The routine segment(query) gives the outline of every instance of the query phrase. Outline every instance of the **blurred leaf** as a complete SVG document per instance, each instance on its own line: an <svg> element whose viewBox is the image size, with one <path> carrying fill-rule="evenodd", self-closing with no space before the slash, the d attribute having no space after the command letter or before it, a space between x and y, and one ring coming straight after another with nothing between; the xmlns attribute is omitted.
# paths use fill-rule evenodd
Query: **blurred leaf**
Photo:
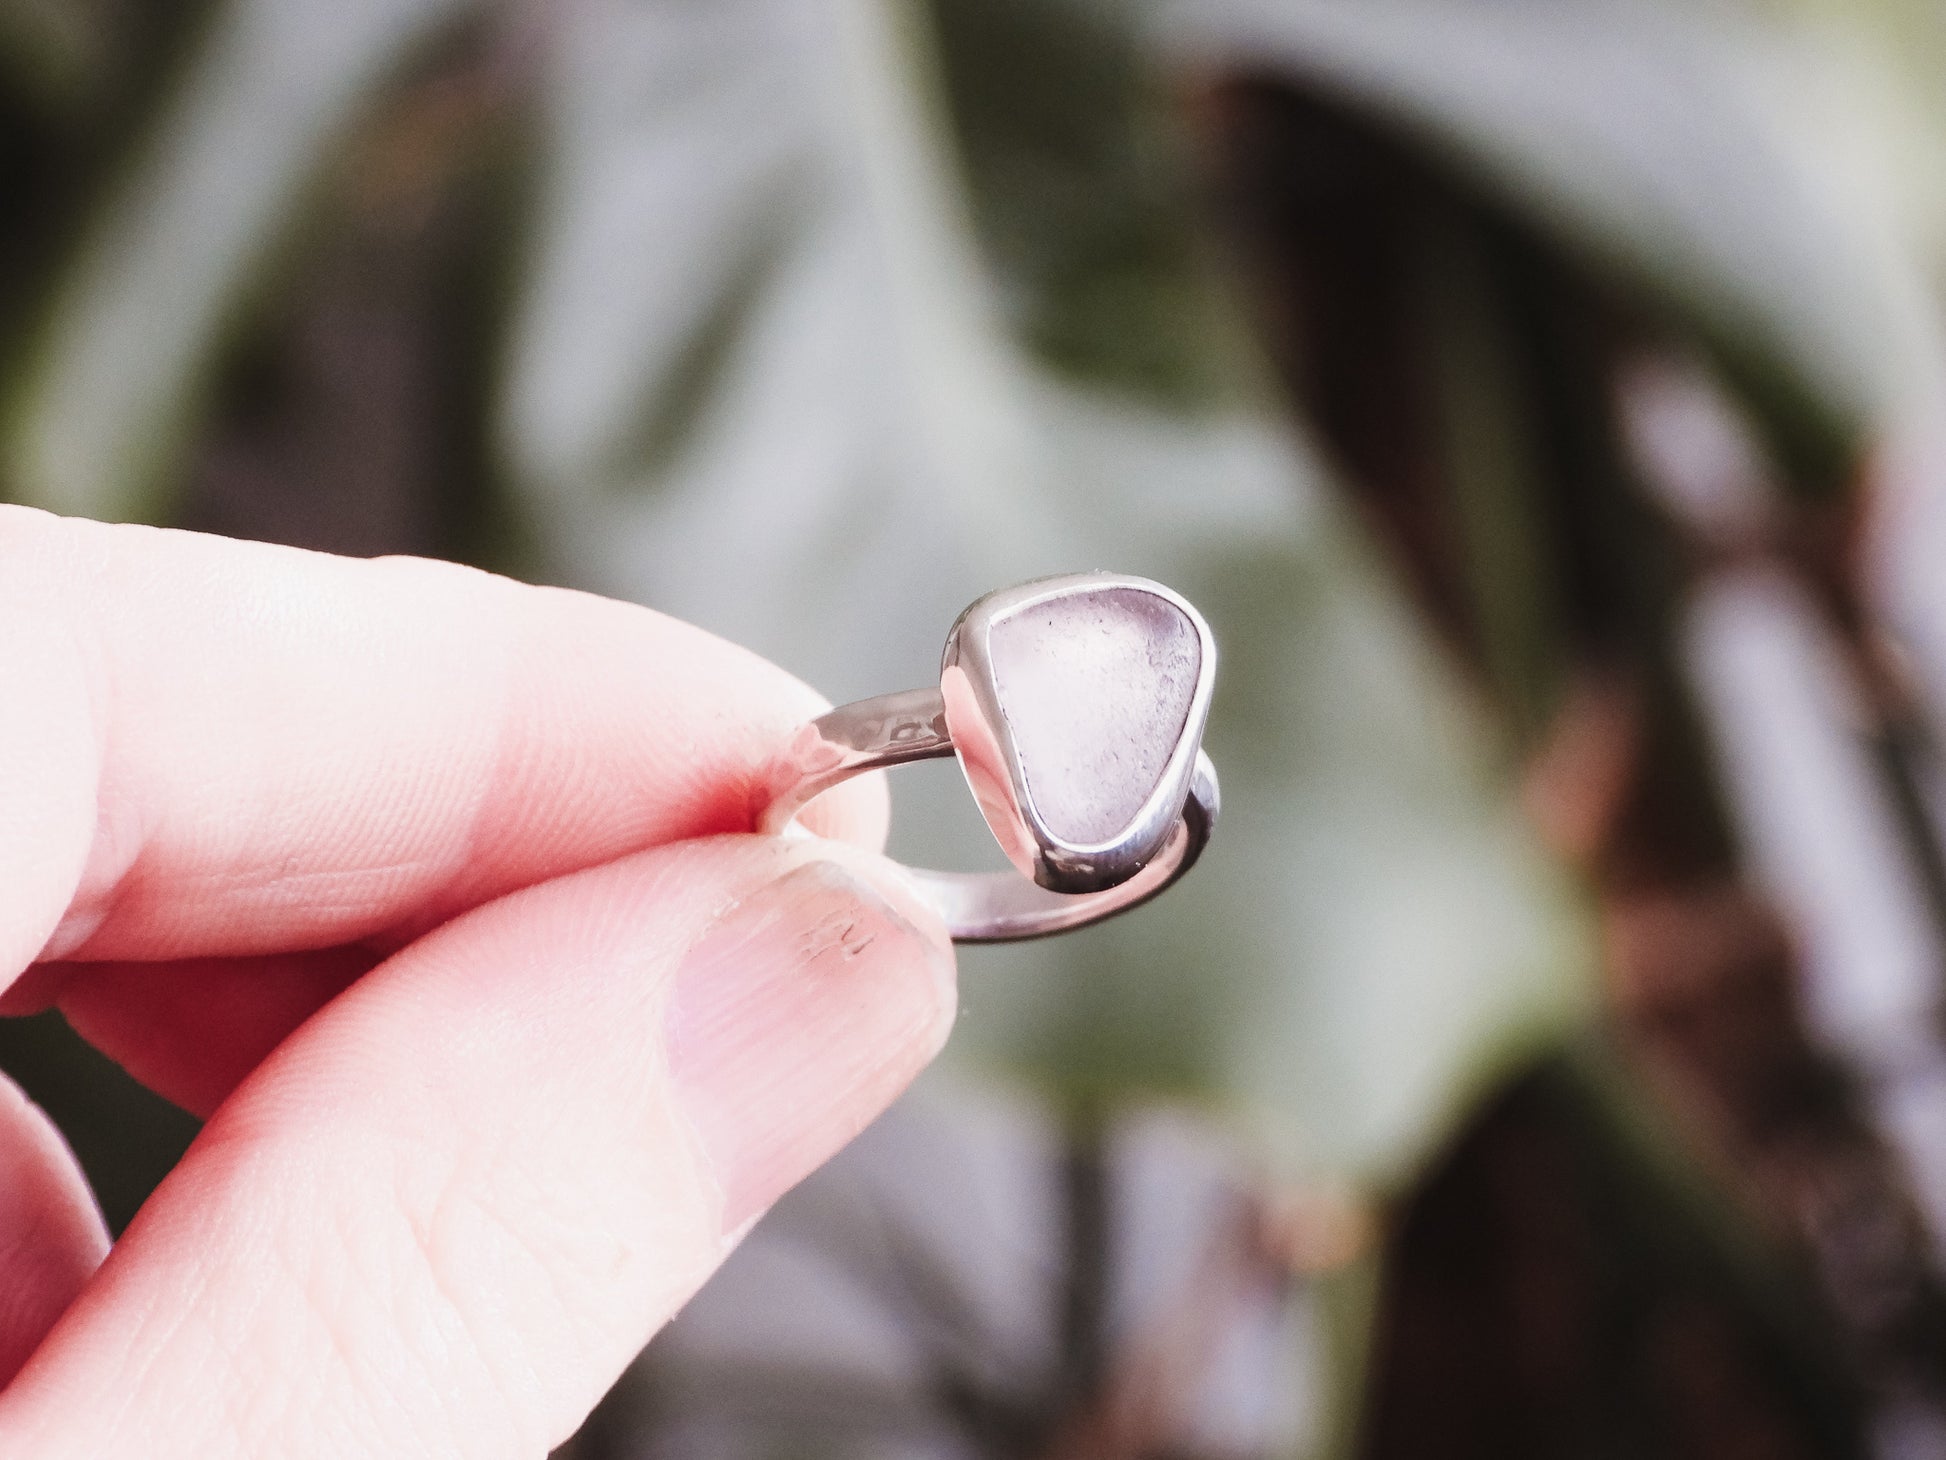
<svg viewBox="0 0 1946 1460"><path fill-rule="evenodd" d="M147 493L193 427L188 415L225 327L299 217L303 192L373 86L439 25L455 18L473 0L346 0L326 6L303 0L232 0L101 214L57 296L43 334L29 356L0 437L6 481L19 500L64 512L115 520L154 512Z"/></svg>
<svg viewBox="0 0 1946 1460"><path fill-rule="evenodd" d="M1496 1093L1395 1212L1388 1255L1387 1315L1375 1334L1359 1455L1365 1460L1450 1460L1487 1454L1653 1456L1660 1460L1720 1460L1726 1453L1828 1459L1931 1452L1869 1443L1856 1375L1839 1352L1829 1317L1746 1219L1669 1159L1672 1132L1652 1128L1637 1075L1618 1068L1599 1040L1541 1063Z"/></svg>
<svg viewBox="0 0 1946 1460"><path fill-rule="evenodd" d="M1931 311L1910 265L1836 201L1758 104L1727 43L1760 44L1756 33L1727 31L1727 19L1611 0L1566 5L1440 0L1389 0L1363 5L1220 0L1174 10L1168 44L1182 64L1275 77L1397 129L1640 299L1658 303L1676 326L1696 329L1754 404L1800 486L1829 491L1842 483L1867 444L1934 374L1940 351Z"/></svg>
<svg viewBox="0 0 1946 1460"><path fill-rule="evenodd" d="M1145 35L1156 0L934 0L948 102L970 186L974 223L1000 283L1000 305L1016 332L1040 358L1065 375L1125 390L1177 409L1216 405L1248 378L1234 348L1241 326L1228 305L1220 263L1199 225L1193 135L1174 79L1155 65Z"/></svg>
<svg viewBox="0 0 1946 1460"><path fill-rule="evenodd" d="M1946 146L1946 9L1931 0L1769 0L1753 8L1787 37L1789 43L1760 58L1759 78L1773 111L1802 148L1844 189L1847 208L1873 219L1903 245L1916 245L1935 281L1946 261L1946 173L1937 162Z"/></svg>
<svg viewBox="0 0 1946 1460"><path fill-rule="evenodd" d="M513 476L557 552L581 583L662 605L772 655L835 695L862 694L932 673L932 630L997 579L1063 567L1075 561L1048 473L1024 418L1019 369L989 319L926 97L924 39L901 26L909 12L873 1L740 0L703 7L598 0L566 14L556 32L547 88L546 155L531 273L516 310L505 396L504 441Z"/></svg>

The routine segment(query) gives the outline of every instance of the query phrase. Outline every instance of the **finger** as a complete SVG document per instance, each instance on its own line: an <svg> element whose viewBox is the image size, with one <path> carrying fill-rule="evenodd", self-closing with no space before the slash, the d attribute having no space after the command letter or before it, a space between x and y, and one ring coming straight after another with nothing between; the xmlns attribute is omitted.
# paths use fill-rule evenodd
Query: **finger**
<svg viewBox="0 0 1946 1460"><path fill-rule="evenodd" d="M207 1117L256 1066L305 1021L380 961L379 955L357 946L301 953L156 964L135 962L41 966L64 975L53 1003L78 1033L146 1086L198 1116Z"/></svg>
<svg viewBox="0 0 1946 1460"><path fill-rule="evenodd" d="M937 1050L951 1021L950 946L935 919L897 889L895 868L870 854L799 840L737 836L675 845L517 893L465 915L388 960L307 1023L224 1105L124 1237L101 1274L0 1401L0 1453L56 1456L536 1456L568 1435L653 1330L693 1292L756 1213L864 1126Z"/></svg>
<svg viewBox="0 0 1946 1460"><path fill-rule="evenodd" d="M86 523L0 506L0 662L8 703L0 722L0 982L36 958L105 960L230 956L330 946L389 932L402 939L506 891L672 839L750 828L752 788L773 748L823 702L779 670L702 632L643 609L415 559L359 561L184 533ZM874 845L884 832L883 786L865 782L834 796L819 829Z"/></svg>
<svg viewBox="0 0 1946 1460"><path fill-rule="evenodd" d="M106 1229L83 1174L52 1122L5 1076L0 1074L0 1385L11 1379L100 1265L110 1246Z"/></svg>

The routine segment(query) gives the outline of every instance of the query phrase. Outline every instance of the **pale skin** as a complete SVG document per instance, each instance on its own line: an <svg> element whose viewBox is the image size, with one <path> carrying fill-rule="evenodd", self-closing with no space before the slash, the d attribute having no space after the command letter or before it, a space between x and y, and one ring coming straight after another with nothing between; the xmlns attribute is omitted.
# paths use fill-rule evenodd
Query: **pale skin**
<svg viewBox="0 0 1946 1460"><path fill-rule="evenodd" d="M0 1453L10 1457L539 1457L571 1433L627 1362L713 1271L760 1212L875 1117L940 1048L955 1011L950 943L879 852L887 809L878 779L855 781L811 808L816 837L751 836L752 785L767 756L823 701L759 658L648 610L419 560L354 561L186 534L76 522L0 505L0 1012L58 1007L83 1035L160 1093L209 1118L202 1135L112 1251L82 1174L40 1111L0 1080Z"/></svg>

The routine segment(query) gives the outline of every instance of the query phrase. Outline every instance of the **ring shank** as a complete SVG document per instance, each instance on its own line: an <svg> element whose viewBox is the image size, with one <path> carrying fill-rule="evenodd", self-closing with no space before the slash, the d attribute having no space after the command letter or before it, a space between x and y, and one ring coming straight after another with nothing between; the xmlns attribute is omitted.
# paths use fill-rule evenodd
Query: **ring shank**
<svg viewBox="0 0 1946 1460"><path fill-rule="evenodd" d="M1160 893L1193 865L1212 831L1218 808L1217 780L1209 758L1199 750L1184 812L1153 859L1129 880L1101 891L1077 894L1054 893L1013 872L967 873L907 868L923 895L936 907L955 942L978 943L1024 940L1064 932L1131 909ZM758 830L781 833L810 801L849 778L876 769L955 754L939 690L895 692L839 707L802 728L765 774Z"/></svg>

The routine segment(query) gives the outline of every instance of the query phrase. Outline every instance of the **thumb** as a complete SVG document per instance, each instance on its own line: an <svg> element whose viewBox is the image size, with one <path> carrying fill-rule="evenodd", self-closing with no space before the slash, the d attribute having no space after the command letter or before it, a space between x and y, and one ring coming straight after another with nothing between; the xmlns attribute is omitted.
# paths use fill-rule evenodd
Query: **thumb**
<svg viewBox="0 0 1946 1460"><path fill-rule="evenodd" d="M825 842L742 837L676 844L509 896L456 920L388 960L302 1028L223 1105L78 1301L0 1399L0 1452L10 1455L321 1456L424 1454L537 1457L571 1433L634 1353L714 1269L757 1213L870 1122L942 1045L953 1015L951 950L943 931L883 859Z"/></svg>

